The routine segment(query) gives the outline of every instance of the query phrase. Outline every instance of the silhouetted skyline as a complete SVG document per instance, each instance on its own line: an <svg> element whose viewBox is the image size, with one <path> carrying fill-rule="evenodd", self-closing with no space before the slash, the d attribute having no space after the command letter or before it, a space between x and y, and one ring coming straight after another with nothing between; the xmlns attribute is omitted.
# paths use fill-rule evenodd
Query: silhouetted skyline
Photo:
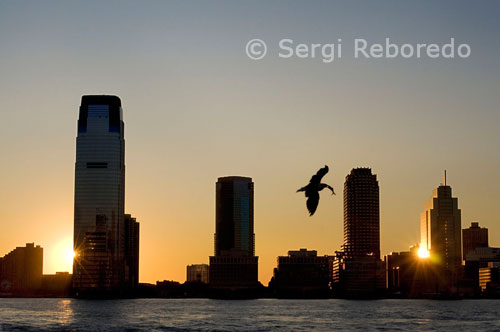
<svg viewBox="0 0 500 332"><path fill-rule="evenodd" d="M251 176L255 183L255 229L260 282L268 283L278 258L291 249L311 248L323 256L343 244L343 203L340 197L323 197L312 219L306 210L303 196L295 193L321 165L331 166L326 183L338 190L352 167L371 167L380 180L380 254L404 250L420 241L419 217L432 189L442 182L442 169L449 169L448 181L460 203L463 226L475 220L489 229L491 247L500 246L500 227L496 206L500 198L498 112L500 84L498 2L443 1L436 2L346 2L322 1L314 3L253 1L248 3L217 1L209 3L175 2L91 1L37 2L2 1L0 5L0 92L1 210L0 254L5 254L17 246L34 241L45 249L44 272L71 271L71 252L74 228L74 173L78 110L81 95L108 94L119 95L126 108L126 172L125 212L132 212L141 224L140 281L153 282L164 279L185 280L187 264L208 263L208 255L213 252L214 214L214 183L218 177L236 174ZM354 38L363 38L372 43L383 43L386 37L397 43L441 43L451 40L471 44L471 56L465 59L360 59L353 61L347 44ZM316 58L277 59L277 44L282 37L295 40L293 45L344 41L344 59L327 64ZM245 44L255 37L268 42L268 56L257 62L245 55Z"/></svg>

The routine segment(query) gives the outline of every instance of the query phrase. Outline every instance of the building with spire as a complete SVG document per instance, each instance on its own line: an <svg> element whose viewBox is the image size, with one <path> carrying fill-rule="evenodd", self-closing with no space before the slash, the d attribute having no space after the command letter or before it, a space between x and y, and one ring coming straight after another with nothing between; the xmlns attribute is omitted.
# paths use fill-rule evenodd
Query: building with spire
<svg viewBox="0 0 500 332"><path fill-rule="evenodd" d="M458 198L452 196L452 189L447 183L445 170L445 182L433 191L431 198L426 202L424 210L421 214L420 220L421 238L420 248L425 248L430 254L431 261L433 261L440 277L438 292L444 292L453 294L456 290L461 271L462 254L461 235L461 211L458 206Z"/></svg>

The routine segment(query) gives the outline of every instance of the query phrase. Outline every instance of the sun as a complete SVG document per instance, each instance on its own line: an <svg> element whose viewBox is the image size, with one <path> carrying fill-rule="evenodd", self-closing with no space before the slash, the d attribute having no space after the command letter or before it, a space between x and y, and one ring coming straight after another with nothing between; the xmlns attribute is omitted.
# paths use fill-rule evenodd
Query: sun
<svg viewBox="0 0 500 332"><path fill-rule="evenodd" d="M418 257L423 259L428 258L430 257L430 253L429 252L426 248L422 247L421 246L418 250L418 254L417 252Z"/></svg>
<svg viewBox="0 0 500 332"><path fill-rule="evenodd" d="M47 247L47 265L44 270L46 274L47 273L64 272L64 271L71 272L75 255L73 248L73 238L70 236L65 236L67 237L60 238L52 245Z"/></svg>
<svg viewBox="0 0 500 332"><path fill-rule="evenodd" d="M72 264L73 262L73 260L76 254L73 249L74 248L66 248L65 251L65 262L68 264Z"/></svg>

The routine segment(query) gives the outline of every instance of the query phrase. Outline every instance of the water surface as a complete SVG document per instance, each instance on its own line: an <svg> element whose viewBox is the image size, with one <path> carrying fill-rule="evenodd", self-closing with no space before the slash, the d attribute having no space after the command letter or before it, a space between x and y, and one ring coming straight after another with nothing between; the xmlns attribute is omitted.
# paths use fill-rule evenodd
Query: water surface
<svg viewBox="0 0 500 332"><path fill-rule="evenodd" d="M238 301L232 301L201 299L151 299L117 300L35 299L0 299L0 331L53 331L224 331L394 331L500 331L500 300L472 300L450 301L414 300L392 300L356 301L332 299L328 300L288 300L266 299Z"/></svg>

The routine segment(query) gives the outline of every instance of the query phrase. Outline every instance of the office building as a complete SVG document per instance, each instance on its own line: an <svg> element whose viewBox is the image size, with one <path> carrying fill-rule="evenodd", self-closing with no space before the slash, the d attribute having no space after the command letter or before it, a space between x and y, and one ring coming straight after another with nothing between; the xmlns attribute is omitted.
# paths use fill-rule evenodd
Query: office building
<svg viewBox="0 0 500 332"><path fill-rule="evenodd" d="M446 287L439 291L451 294L456 293L461 270L462 251L461 240L461 211L458 207L458 199L452 196L452 188L446 184L446 174L445 177L445 184L440 186L433 191L433 195L425 204L425 209L421 216L421 241L420 246L428 250L433 261L438 263L436 268L440 270L440 278L448 283Z"/></svg>
<svg viewBox="0 0 500 332"><path fill-rule="evenodd" d="M251 178L235 176L219 178L216 184L216 231L214 235L214 256L210 256L209 278L210 288L228 288L232 289L258 287L258 259L255 255L254 210L254 184Z"/></svg>
<svg viewBox="0 0 500 332"><path fill-rule="evenodd" d="M376 175L372 173L370 168L355 168L347 175L344 187L344 252L347 257L354 257L371 256L380 259L380 226L379 203L379 188Z"/></svg>
<svg viewBox="0 0 500 332"><path fill-rule="evenodd" d="M482 292L487 296L498 298L500 295L500 262L489 262L487 267L483 267L479 269L479 284Z"/></svg>
<svg viewBox="0 0 500 332"><path fill-rule="evenodd" d="M128 283L128 287L131 289L137 289L139 281L139 236L140 224L129 214L125 214L124 218L125 236L125 255L126 271Z"/></svg>
<svg viewBox="0 0 500 332"><path fill-rule="evenodd" d="M277 268L275 268L272 283L272 287L278 297L316 297L328 297L331 284L331 275L333 256L318 256L316 250L301 249L297 251L289 251L287 256L279 256L277 259Z"/></svg>
<svg viewBox="0 0 500 332"><path fill-rule="evenodd" d="M73 268L76 274L73 275L73 285L77 296L82 296L79 293L118 291L120 285L114 280L120 276L116 276L117 271L113 271L114 264L110 250L109 237L110 239L107 217L106 215L96 215L96 221L92 231L87 231L82 241L79 245L76 254Z"/></svg>
<svg viewBox="0 0 500 332"><path fill-rule="evenodd" d="M379 187L376 175L372 173L371 168L355 168L346 177L344 188L344 239L343 250L336 253L334 264L334 282L339 295L345 297L370 297L379 296L385 289L385 265L380 259L380 224L379 201Z"/></svg>
<svg viewBox="0 0 500 332"><path fill-rule="evenodd" d="M490 247L478 247L473 250L469 251L466 262L476 262L480 263L481 267L486 267L489 262L500 262L500 248Z"/></svg>
<svg viewBox="0 0 500 332"><path fill-rule="evenodd" d="M408 292L409 285L411 284L411 276L412 272L408 270L418 258L415 253L409 252L393 252L385 256L386 272L386 287L390 294L403 293Z"/></svg>
<svg viewBox="0 0 500 332"><path fill-rule="evenodd" d="M462 230L463 244L463 260L467 260L467 254L471 251L477 248L484 247L489 247L488 240L488 228L480 227L478 222L472 222L470 227Z"/></svg>
<svg viewBox="0 0 500 332"><path fill-rule="evenodd" d="M432 262L427 258L422 258L417 255L418 247L414 246L409 251L403 252L395 252L391 253L385 257L386 271L386 285L389 295L406 298L432 298L436 296L435 289L440 286L436 284L439 279L436 277Z"/></svg>
<svg viewBox="0 0 500 332"><path fill-rule="evenodd" d="M209 285L213 288L225 288L230 289L249 288L258 287L258 257L253 256L241 255L241 253L234 253L234 254L223 256L214 256L210 257L209 277Z"/></svg>
<svg viewBox="0 0 500 332"><path fill-rule="evenodd" d="M188 265L187 268L187 272L186 281L189 282L195 282L208 284L209 280L209 266L206 264L194 264L192 265Z"/></svg>
<svg viewBox="0 0 500 332"><path fill-rule="evenodd" d="M474 249L469 251L466 256L464 270L464 277L469 280L475 289L477 295L480 291L479 270L482 268L487 268L489 263L500 263L500 248L484 247L478 247Z"/></svg>
<svg viewBox="0 0 500 332"><path fill-rule="evenodd" d="M73 286L77 296L114 294L122 292L138 282L138 225L134 222L125 223L124 206L125 174L125 154L124 125L120 98L116 96L100 95L82 96L78 122L78 133L76 141L74 221L74 239L75 261L73 265Z"/></svg>
<svg viewBox="0 0 500 332"><path fill-rule="evenodd" d="M54 274L45 274L42 276L41 289L41 295L45 297L69 297L70 295L72 283L72 275L68 272L57 272Z"/></svg>
<svg viewBox="0 0 500 332"><path fill-rule="evenodd" d="M236 250L246 252L251 256L254 256L255 250L254 217L253 213L254 197L254 184L251 178L245 177L232 176L230 177L221 177L216 184L216 219L215 246L215 256L220 256L227 252Z"/></svg>
<svg viewBox="0 0 500 332"><path fill-rule="evenodd" d="M386 287L386 272L384 262L373 257L367 256L361 256L354 259L346 256L341 252L336 252L333 264L333 286L334 292L337 296L345 298L378 298L384 295Z"/></svg>
<svg viewBox="0 0 500 332"><path fill-rule="evenodd" d="M40 289L42 280L43 266L43 249L39 245L35 246L34 243L27 243L25 247L18 247L0 259L0 296L23 296L32 295Z"/></svg>

